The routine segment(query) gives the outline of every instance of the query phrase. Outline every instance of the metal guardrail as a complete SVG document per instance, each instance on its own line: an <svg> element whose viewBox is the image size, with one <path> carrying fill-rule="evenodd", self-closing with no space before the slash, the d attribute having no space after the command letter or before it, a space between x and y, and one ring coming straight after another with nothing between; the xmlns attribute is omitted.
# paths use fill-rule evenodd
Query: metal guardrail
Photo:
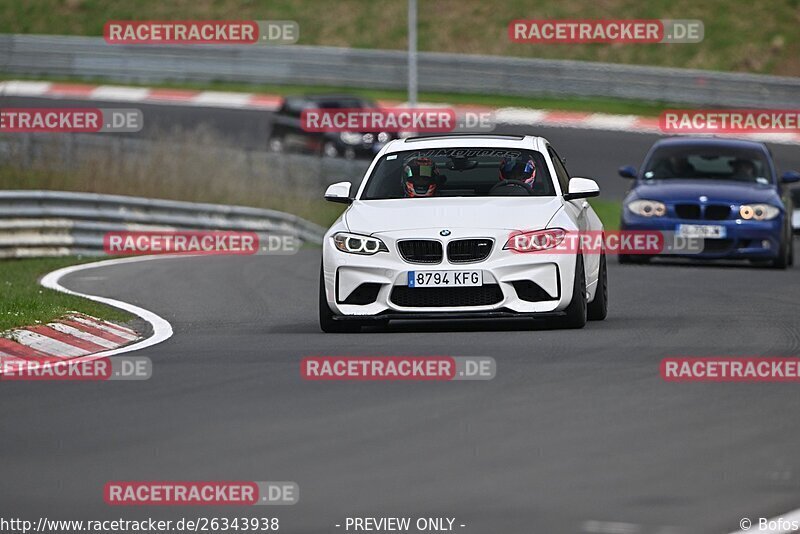
<svg viewBox="0 0 800 534"><path fill-rule="evenodd" d="M172 182L178 180L187 187L201 187L219 179L230 185L251 192L263 192L263 184L272 183L276 189L300 197L319 199L329 184L341 181L359 182L370 164L369 160L340 158L292 153L277 153L262 149L249 149L235 145L227 146L218 138L205 139L196 135L158 136L154 138L140 138L130 135L17 133L13 134L0 134L0 165L8 162L22 169L43 169L62 173L88 166L104 168L105 174L114 176L117 180L137 174L136 169L143 173L166 169Z"/></svg>
<svg viewBox="0 0 800 534"><path fill-rule="evenodd" d="M162 200L127 196L53 191L0 190L0 258L7 257L59 256L68 254L103 255L103 235L113 231L203 230L247 231L256 233L261 238L271 235L290 235L304 242L321 243L324 231L322 227L294 215L277 211L249 207Z"/></svg>
<svg viewBox="0 0 800 534"><path fill-rule="evenodd" d="M297 84L398 89L406 88L407 58L403 51L395 51L303 46L189 46L183 45L147 46L111 46L98 37L23 35L0 35L0 71L12 74L102 78L118 82L153 83L171 81L209 82L216 81L274 84ZM419 54L419 90L429 91L528 96L549 95L563 97L609 97L714 106L800 107L800 82L799 78L586 62L424 52Z"/></svg>

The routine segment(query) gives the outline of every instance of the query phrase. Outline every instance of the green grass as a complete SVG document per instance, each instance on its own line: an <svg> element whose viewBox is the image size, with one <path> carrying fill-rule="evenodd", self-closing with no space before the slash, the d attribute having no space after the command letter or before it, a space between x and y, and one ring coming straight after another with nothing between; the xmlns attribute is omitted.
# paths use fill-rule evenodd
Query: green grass
<svg viewBox="0 0 800 534"><path fill-rule="evenodd" d="M621 203L612 201L596 199L590 200L590 204L601 220L606 230L618 230L620 221L621 211Z"/></svg>
<svg viewBox="0 0 800 534"><path fill-rule="evenodd" d="M131 314L106 305L47 289L37 284L40 277L56 269L67 266L97 260L77 257L62 257L60 258L43 258L9 259L0 260L0 286L2 293L0 300L0 332L13 328L50 322L63 316L70 311L76 311L107 320L125 322L134 318Z"/></svg>
<svg viewBox="0 0 800 534"><path fill-rule="evenodd" d="M594 61L789 75L800 75L800 38L797 29L799 0L773 0L765 3L727 0L565 0L557 3L547 0L418 0L418 46L421 51L448 52ZM253 0L78 0L4 0L0 5L0 32L91 35L101 35L107 20L221 19L236 20L294 20L300 24L300 45L321 45L363 48L406 49L407 3L401 0L272 0L268 2ZM506 34L510 20L532 19L701 19L705 26L705 40L697 44L580 44L536 45L511 43Z"/></svg>
<svg viewBox="0 0 800 534"><path fill-rule="evenodd" d="M684 104L592 97L581 98L533 97L456 93L422 92L418 96L419 102L481 105L492 107L520 107L551 110L587 112L599 112L613 114L628 114L654 117L669 109L685 109L693 107ZM209 83L175 82L167 82L143 84L114 82L103 78L72 78L45 76L30 77L0 72L0 81L9 80L29 80L72 83L87 83L101 85L116 85L176 89L206 90L273 94L283 96L293 94L316 93L341 93L354 94L377 100L405 101L407 96L404 91L394 90L382 90L331 86L250 84L214 81Z"/></svg>

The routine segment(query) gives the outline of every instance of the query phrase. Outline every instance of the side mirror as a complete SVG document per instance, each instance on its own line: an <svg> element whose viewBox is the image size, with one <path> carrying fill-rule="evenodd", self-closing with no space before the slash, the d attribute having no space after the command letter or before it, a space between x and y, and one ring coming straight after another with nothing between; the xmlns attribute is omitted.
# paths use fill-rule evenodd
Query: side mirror
<svg viewBox="0 0 800 534"><path fill-rule="evenodd" d="M627 166L623 166L618 169L618 172L621 177L633 179L637 178L637 171L635 167L628 165Z"/></svg>
<svg viewBox="0 0 800 534"><path fill-rule="evenodd" d="M593 180L585 178L575 177L570 180L568 186L568 193L564 195L564 200L572 200L582 198L595 197L599 195L600 191L598 184Z"/></svg>
<svg viewBox="0 0 800 534"><path fill-rule="evenodd" d="M354 199L350 196L351 182L340 182L330 185L325 192L325 200L345 204L351 204Z"/></svg>
<svg viewBox="0 0 800 534"><path fill-rule="evenodd" d="M800 181L800 172L795 171L791 170L783 173L780 180L784 183L795 183Z"/></svg>

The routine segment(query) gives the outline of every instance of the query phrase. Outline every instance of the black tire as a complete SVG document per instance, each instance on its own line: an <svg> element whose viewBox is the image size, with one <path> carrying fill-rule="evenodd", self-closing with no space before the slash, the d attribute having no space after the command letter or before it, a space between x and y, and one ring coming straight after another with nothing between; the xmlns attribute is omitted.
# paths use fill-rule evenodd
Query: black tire
<svg viewBox="0 0 800 534"><path fill-rule="evenodd" d="M770 262L769 266L774 269L783 270L787 269L787 267L793 263L793 250L791 238L791 234L789 234L790 238L788 240L785 236L782 240L780 245L778 257Z"/></svg>
<svg viewBox="0 0 800 534"><path fill-rule="evenodd" d="M583 257L579 253L576 263L576 273L574 279L572 300L568 306L564 311L565 315L561 317L556 317L553 323L557 328L578 329L585 327L587 320L587 307L586 286Z"/></svg>
<svg viewBox="0 0 800 534"><path fill-rule="evenodd" d="M618 254L618 260L619 264L637 264L642 265L650 262L650 257L645 255L634 255Z"/></svg>
<svg viewBox="0 0 800 534"><path fill-rule="evenodd" d="M326 299L323 270L321 266L320 272L319 295L319 322L321 330L326 333L357 333L361 331L361 326L359 322L353 321L338 321L333 318L334 314L330 309Z"/></svg>
<svg viewBox="0 0 800 534"><path fill-rule="evenodd" d="M600 259L600 264L598 276L598 285L594 299L587 306L587 318L591 321L602 321L607 317L608 303L607 272L606 256L603 252Z"/></svg>

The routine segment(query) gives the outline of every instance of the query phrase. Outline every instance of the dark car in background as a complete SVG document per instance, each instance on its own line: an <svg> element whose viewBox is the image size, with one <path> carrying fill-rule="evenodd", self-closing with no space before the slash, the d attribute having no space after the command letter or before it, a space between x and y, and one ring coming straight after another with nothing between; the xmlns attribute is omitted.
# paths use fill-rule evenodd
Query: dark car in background
<svg viewBox="0 0 800 534"><path fill-rule="evenodd" d="M377 105L371 100L351 95L305 95L286 97L275 115L268 141L269 149L276 152L296 152L317 154L331 157L360 158L373 158L385 144L396 136L387 132L309 132L302 129L301 116L303 111L309 109L377 109Z"/></svg>
<svg viewBox="0 0 800 534"><path fill-rule="evenodd" d="M655 143L648 153L639 172L631 166L620 167L619 174L636 180L623 201L621 229L629 231L652 231L675 232L675 236L702 239L702 252L686 256L698 259L746 259L784 269L793 262L792 230L792 199L785 184L800 181L800 174L788 170L779 181L771 153L763 143L731 139L682 137L663 139ZM620 263L647 261L650 257L619 255Z"/></svg>

